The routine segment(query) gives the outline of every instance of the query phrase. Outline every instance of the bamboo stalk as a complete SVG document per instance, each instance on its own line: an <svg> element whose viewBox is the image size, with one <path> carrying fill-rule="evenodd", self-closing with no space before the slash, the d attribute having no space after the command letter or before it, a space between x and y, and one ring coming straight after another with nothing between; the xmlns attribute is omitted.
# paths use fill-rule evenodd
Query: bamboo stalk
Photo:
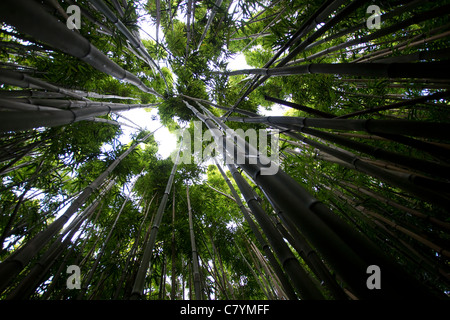
<svg viewBox="0 0 450 320"><path fill-rule="evenodd" d="M450 167L445 164L415 158L373 147L367 144L351 140L326 132L313 129L309 129L309 127L317 127L329 129L363 131L378 134L382 133L395 134L401 134L417 136L423 136L429 138L446 139L450 140L450 134L447 134L447 124L443 123L423 122L404 120L378 120L370 119L364 120L324 119L308 118L286 117L267 117L239 118L229 117L228 121L236 121L246 123L251 123L251 122L282 125L297 131L312 135L353 149L373 156L378 159L385 160L412 168L416 170L443 177L450 178ZM352 121L347 123L344 121Z"/></svg>
<svg viewBox="0 0 450 320"><path fill-rule="evenodd" d="M236 245L236 247L238 250L243 260L246 264L253 275L258 284L261 289L261 290L268 299L270 299L270 294L267 290L263 283L262 283L260 278L254 269L255 269L250 263L238 245ZM248 257L249 255L252 259L254 257L250 254L246 256Z"/></svg>
<svg viewBox="0 0 450 320"><path fill-rule="evenodd" d="M396 186L424 200L435 204L446 209L449 205L449 198L441 193L429 188L429 186L421 184L416 184L410 180L410 177L400 175L383 169L368 163L357 157L354 154L344 153L340 151L326 146L310 139L305 138L296 134L290 133L288 134L316 148L337 158L342 161L344 165L348 166L355 169L387 182L392 185Z"/></svg>
<svg viewBox="0 0 450 320"><path fill-rule="evenodd" d="M117 286L113 299L116 300L118 299L124 281L127 273L129 272L129 266L137 250L140 237L143 226L149 212L151 204L156 196L156 194L154 194L148 204L144 204L143 209L145 212L141 223L140 223L138 232L136 234L135 240L127 258L127 261L124 268L123 269L122 274Z"/></svg>
<svg viewBox="0 0 450 320"><path fill-rule="evenodd" d="M196 102L201 102L217 108L222 110L226 110L229 111L232 109L230 108L213 103L209 101L180 94L180 96ZM257 114L253 112L241 109L236 108L232 111L238 113L239 113L243 115L252 116L257 116Z"/></svg>
<svg viewBox="0 0 450 320"><path fill-rule="evenodd" d="M14 111L2 112L2 116L0 119L0 132L26 130L43 126L48 127L53 127L85 120L89 120L93 117L96 117L119 111L126 111L138 108L146 108L152 105L142 105L138 104L132 105L118 105L101 103L98 105L87 108L65 110L61 109L52 108L52 110L46 109L43 111L30 111L25 113L18 111ZM3 106L19 108L23 107L28 109L29 105L25 103L18 102L5 99L0 99L0 106Z"/></svg>
<svg viewBox="0 0 450 320"><path fill-rule="evenodd" d="M68 54L78 58L100 71L110 75L119 80L127 82L134 85L144 92L154 94L160 98L164 98L160 94L144 85L144 83L136 76L125 70L118 65L102 53L87 40L79 34L68 29L65 24L60 22L54 17L48 13L37 3L24 0L8 0L0 2L0 16L3 21L16 27L19 31L32 36L36 39L48 44Z"/></svg>
<svg viewBox="0 0 450 320"><path fill-rule="evenodd" d="M442 15L442 12L439 7L416 17L407 20L390 27L383 29L362 38L348 41L340 45L333 47L333 50L329 48L309 58L316 58L320 54L328 54L332 52L348 46L360 43L367 42L374 39L393 32L398 29L404 28L410 24L420 22L420 21L429 19L433 17ZM249 94L257 87L269 78L270 74L263 72L262 75L266 75L257 83L256 82L258 78L257 76L245 93L239 99L235 104L234 108ZM283 66L303 49L300 45L278 64L277 67ZM305 42L307 46L309 43L314 41L319 35L315 34L315 36L308 38ZM445 6L441 8L446 12L450 8L449 6ZM323 27L318 31L325 30ZM269 67L266 64L265 68ZM279 56L273 56L277 58Z"/></svg>
<svg viewBox="0 0 450 320"><path fill-rule="evenodd" d="M89 100L75 92L71 91L49 83L40 79L32 77L26 74L14 71L9 70L1 69L0 76L0 82L6 83L12 85L30 89L37 88L48 90L54 93L59 93L66 96L85 101L90 101Z"/></svg>
<svg viewBox="0 0 450 320"><path fill-rule="evenodd" d="M385 217L362 206L358 205L356 208L380 221L381 221L395 229L403 233L421 243L440 254L448 258L450 257L450 252L444 248L413 232L402 226L401 226Z"/></svg>
<svg viewBox="0 0 450 320"><path fill-rule="evenodd" d="M193 0L188 0L187 5L187 13L186 32L186 57L188 56L189 52L189 46L191 39L191 31L190 29L192 5Z"/></svg>
<svg viewBox="0 0 450 320"><path fill-rule="evenodd" d="M133 182L130 188L130 192L124 200L119 210L113 223L110 228L109 232L106 237L103 243L102 247L96 257L96 260L91 268L89 273L82 283L81 290L79 291L77 299L82 299L85 294L86 294L87 290L100 261L104 254L107 246L116 227L117 223L121 216L126 204L130 201L131 197L131 192L137 180L137 177Z"/></svg>
<svg viewBox="0 0 450 320"><path fill-rule="evenodd" d="M450 231L450 223L442 221L433 217L420 212L418 210L412 209L380 195L364 188L360 187L348 182L342 181L338 183L352 188L377 200L387 204L400 210L432 223L439 227Z"/></svg>
<svg viewBox="0 0 450 320"><path fill-rule="evenodd" d="M394 52L394 50L398 50L398 51L416 46L423 44L446 37L450 35L450 30L433 36L426 37L426 34L422 34L417 36L410 40L401 43L397 45L387 49L379 50L370 54L368 54L360 58L353 61L358 63L362 61L369 61L384 57L385 56ZM431 34L448 26L449 25L442 26L432 30L429 33ZM386 58L386 61L389 61L390 58Z"/></svg>
<svg viewBox="0 0 450 320"><path fill-rule="evenodd" d="M71 245L68 253L64 257L64 258L52 279L51 284L47 287L45 292L42 297L42 300L49 300L50 295L52 294L60 276L61 276L63 272L63 268L67 265L67 262L75 252L76 243L85 232L90 223L85 223L83 230L79 234L76 240ZM91 228L86 232L90 235L84 238L83 243L77 247L81 251L83 251L88 239L92 234L95 229ZM94 220L93 225L97 220L99 215L102 210L101 206ZM64 291L64 287L63 289L60 291Z"/></svg>
<svg viewBox="0 0 450 320"><path fill-rule="evenodd" d="M2 249L4 241L6 238L17 215L19 209L23 202L24 202L24 198L26 194L29 190L29 188L25 188L25 189L21 194L17 200L17 202L14 207L14 209L9 218L8 221L4 227L3 231L0 238L0 246Z"/></svg>
<svg viewBox="0 0 450 320"><path fill-rule="evenodd" d="M151 262L154 245L156 241L156 237L162 220L163 215L167 202L170 191L172 187L173 181L180 157L181 148L183 144L180 142L180 147L178 151L176 159L174 164L162 199L157 211L148 242L146 243L142 258L134 284L132 292L130 299L135 300L141 298L144 290L145 278Z"/></svg>
<svg viewBox="0 0 450 320"><path fill-rule="evenodd" d="M364 223L371 225L378 238L389 246L394 248L396 251L395 255L402 253L405 257L409 259L420 268L423 268L425 272L432 274L433 273L441 275L448 279L449 277L439 266L434 263L427 257L425 257L404 240L398 237L399 236L387 227L390 225L385 225L383 222L376 219L365 212L365 209L361 205L358 211L358 203L354 200L336 189L332 189L327 186L322 186L326 189L331 191L336 197L345 201L347 205L351 205L351 210L358 215L359 219L364 220ZM397 243L389 239L389 237L399 242ZM354 196L359 197L359 194L354 194ZM374 229L380 229L381 231Z"/></svg>
<svg viewBox="0 0 450 320"><path fill-rule="evenodd" d="M92 204L86 210L75 219L55 241L41 258L38 263L35 264L28 274L12 292L7 297L8 300L26 299L31 295L38 285L42 278L47 273L51 266L55 263L57 258L63 253L63 251L71 241L72 238L84 222L93 214L99 203L99 198ZM113 184L108 185L112 186Z"/></svg>
<svg viewBox="0 0 450 320"><path fill-rule="evenodd" d="M282 289L279 286L275 279L274 280L273 272L267 262L267 261L260 251L256 246L251 240L248 240L249 244L250 242L250 247L257 259L259 260L265 275L267 279L266 282L269 289L272 294L272 298L273 300L278 296L283 293ZM274 290L274 286L280 289L278 290Z"/></svg>
<svg viewBox="0 0 450 320"><path fill-rule="evenodd" d="M116 159L111 164L111 165L90 184L81 193L72 203L65 213L53 222L43 231L39 233L25 244L21 249L16 251L0 264L0 291L2 291L8 284L31 260L53 237L64 225L69 220L97 189L104 183L106 179L122 160L136 148L141 141L145 141L154 133L150 133L141 140L136 142L132 145Z"/></svg>
<svg viewBox="0 0 450 320"><path fill-rule="evenodd" d="M315 250L310 246L305 238L300 233L297 228L283 218L283 214L275 204L271 203L272 206L283 223L276 221L276 225L282 234L296 250L311 269L330 291L334 298L340 300L345 300L347 298L342 289L331 274ZM288 229L286 231L285 225ZM270 201L270 198L266 198Z"/></svg>
<svg viewBox="0 0 450 320"><path fill-rule="evenodd" d="M297 296L289 281L272 252L269 246L262 236L258 228L253 220L250 216L251 211L245 208L240 198L231 182L228 178L220 165L214 157L214 159L216 166L219 170L233 195L233 199L239 207L257 240L263 249L270 262L276 273L285 292L287 297L292 300L296 300Z"/></svg>
<svg viewBox="0 0 450 320"><path fill-rule="evenodd" d="M103 24L96 20L92 14L91 15L92 7L88 9L79 3L76 3L72 0L65 0L71 5L78 5L80 9L82 16L96 25L101 29L97 29L97 32L110 36L114 35L113 34L113 31Z"/></svg>
<svg viewBox="0 0 450 320"><path fill-rule="evenodd" d="M250 191L251 188L238 172L234 166L228 165L229 168L250 209L253 213L256 219L266 235L275 253L278 257L283 267L301 296L305 299L323 299L323 296L310 279L306 272L301 267L297 259L293 255L289 248L285 244L280 235L268 218Z"/></svg>
<svg viewBox="0 0 450 320"><path fill-rule="evenodd" d="M413 105L431 100L438 100L442 98L448 97L450 95L450 91L445 91L443 92L438 92L421 97L412 99L408 99L408 100L388 105L371 108L370 109L353 112L348 114L336 117L338 119L348 119L348 118L364 114L374 113L375 112L384 111L397 108Z"/></svg>
<svg viewBox="0 0 450 320"><path fill-rule="evenodd" d="M266 26L264 28L261 32L254 37L253 38L241 51L242 52L243 52L255 41L260 37L264 36L266 35L265 31L271 27L276 24L280 21L279 17L283 14L286 9L287 8L283 8L271 22ZM271 35L273 33L268 33L268 35ZM234 39L230 39L231 42Z"/></svg>
<svg viewBox="0 0 450 320"><path fill-rule="evenodd" d="M335 115L328 113L315 109L305 106L290 102L275 98L268 96L264 96L265 100L280 104L299 110L318 117L327 118L335 118Z"/></svg>
<svg viewBox="0 0 450 320"><path fill-rule="evenodd" d="M309 44L313 42L323 34L363 4L367 0L355 0L338 12L314 33L295 47L289 54L280 61L275 68L281 68L294 57L302 51ZM324 21L331 12L331 11L336 9L343 3L339 1L333 1L332 3L326 2L319 10L329 4L329 6L316 16L313 14L314 22ZM241 98L235 103L234 108L251 92L269 78L271 74L265 72L258 74L265 76L256 84L257 77ZM305 33L313 28L312 21L308 21L302 26L300 34ZM267 69L279 56L278 52L272 58L267 65L263 67ZM299 42L300 37L299 35L290 45Z"/></svg>
<svg viewBox="0 0 450 320"><path fill-rule="evenodd" d="M251 246L249 238L245 238L244 237L245 241L244 243L248 253L248 255L251 259L253 263L254 268L257 270L257 276L260 283L261 288L266 296L267 296L269 300L274 300L274 294L272 289L267 280L267 278L262 270L262 264L263 264L256 253Z"/></svg>
<svg viewBox="0 0 450 320"><path fill-rule="evenodd" d="M363 297L381 294L379 292L371 291L364 286L366 277L366 267L376 261L384 269L385 276L391 279L388 283L389 289L383 292L383 296L391 295L396 297L400 294L405 296L414 292L414 297L418 294L435 295L423 288L421 283L402 272L397 265L388 258L366 238L342 222L325 206L309 194L280 169L273 175L261 175L261 166L244 163L239 165L262 187L286 215L287 219L294 221L297 226L313 244L319 248L321 253L349 285L356 292ZM214 128L211 118L217 119L210 115L206 118L191 106L187 105L210 129ZM363 262L359 259L369 259L372 263ZM408 291L404 290L405 286L410 287ZM327 240L322 236L326 232Z"/></svg>
<svg viewBox="0 0 450 320"><path fill-rule="evenodd" d="M294 256L272 224L257 201L254 201L253 194L247 183L237 171L235 167L230 164L228 166L232 174L252 211L266 234L275 252L279 258L283 266L302 296L306 298L315 298L322 299L323 297L319 290L313 284ZM211 124L207 122L212 120L203 120L205 118L200 113L196 113L196 115L206 123L210 129L212 129ZM187 102L186 104L188 107L192 108Z"/></svg>
<svg viewBox="0 0 450 320"><path fill-rule="evenodd" d="M330 41L355 32L362 29L366 27L367 23L366 19L363 19L360 23L354 26L341 31L327 37L319 41L317 41L309 45L305 49L305 51L323 43L330 42ZM380 17L384 22L391 18L399 15L405 12L413 9L422 3L427 1L421 0L414 0L403 4L397 8L392 11L384 13Z"/></svg>
<svg viewBox="0 0 450 320"><path fill-rule="evenodd" d="M193 220L189 194L189 187L190 186L186 185L186 194L188 207L189 223L190 237L192 250L193 272L194 291L196 300L202 300L202 296L201 292L202 292L200 277L198 261L198 255L197 248L195 240L195 235L193 225Z"/></svg>
<svg viewBox="0 0 450 320"><path fill-rule="evenodd" d="M303 22L299 28L294 34L275 54L264 66L266 68L270 67L275 61L279 57L288 49L301 39L301 37L309 32L313 28L317 26L321 22L330 14L340 6L345 1L337 1L327 0L306 20ZM241 95L232 108L233 111L258 85L255 85L259 78L257 75L249 85L243 95ZM266 78L264 78L260 83L264 82Z"/></svg>
<svg viewBox="0 0 450 320"><path fill-rule="evenodd" d="M248 35L246 36L236 38L232 38L228 41L237 41L251 39L256 39L260 37L264 37L272 35L272 33L268 32L265 33L261 32L262 33Z"/></svg>
<svg viewBox="0 0 450 320"><path fill-rule="evenodd" d="M329 64L325 63L321 64L314 64L312 63L298 66L282 67L269 69L265 68L246 69L226 72L216 71L213 73L231 76L235 75L250 74L269 76L284 76L300 74L323 74L348 75L383 78L420 78L443 79L449 79L449 74L450 64L446 61L440 61L438 62L400 63L357 63L359 64L345 63Z"/></svg>
<svg viewBox="0 0 450 320"><path fill-rule="evenodd" d="M175 185L173 190L172 211L172 240L171 238L172 243L171 250L172 248L171 262L172 266L171 275L171 300L175 300L176 292L176 263L175 258L176 260L176 255L175 250L176 250L175 229Z"/></svg>
<svg viewBox="0 0 450 320"><path fill-rule="evenodd" d="M133 47L143 56L150 67L156 69L161 76L166 86L166 90L168 91L168 85L166 79L164 75L159 67L151 57L146 49L138 38L129 31L123 23L109 8L102 0L89 0L97 9L105 15L128 40ZM156 0L157 14L156 39L157 44L158 42L160 10L160 4L159 0ZM154 91L152 92L160 98L164 97Z"/></svg>
<svg viewBox="0 0 450 320"><path fill-rule="evenodd" d="M205 27L198 44L197 47L197 51L199 51L202 43L206 36L212 22L216 14L217 10L218 9L219 9L222 4L223 0L216 0L216 1L211 11L210 15L208 19Z"/></svg>
<svg viewBox="0 0 450 320"><path fill-rule="evenodd" d="M329 54L336 51L344 48L362 43L365 43L400 30L404 29L413 24L417 24L424 21L434 18L438 17L449 12L450 6L448 5L444 5L422 13L416 15L411 18L404 20L385 28L379 30L362 37L351 40L326 49L307 58L310 60L315 59L325 54Z"/></svg>

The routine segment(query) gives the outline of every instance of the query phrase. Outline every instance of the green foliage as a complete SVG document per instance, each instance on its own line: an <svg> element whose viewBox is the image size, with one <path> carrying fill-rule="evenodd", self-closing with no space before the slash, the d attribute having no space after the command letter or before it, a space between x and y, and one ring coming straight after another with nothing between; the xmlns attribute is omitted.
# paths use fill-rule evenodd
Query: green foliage
<svg viewBox="0 0 450 320"><path fill-rule="evenodd" d="M124 97L120 99L89 99L96 102L133 103L160 103L157 108L161 123L172 132L183 127L194 137L194 114L185 105L183 95L257 113L271 110L275 105L264 96L275 97L339 116L441 91L448 88L444 80L310 74L271 77L262 82L243 99L243 94L256 77L219 74L238 53L244 54L247 64L254 68L263 68L324 1L224 1L207 29L207 23L216 0L194 1L195 11L191 18L188 43L186 17L188 0L160 1L159 21L155 2L117 1L123 10L123 16L113 4L105 2L131 32L139 33L138 21L147 17L152 28L160 23L162 34L158 39L142 39L143 46L160 67L165 79L135 52L121 32L97 10L88 10L92 18L84 14L80 34L122 68L135 75L147 86L163 95L163 99L100 72L80 60L37 41L3 24L0 28L0 68L12 69L64 88ZM0 235L3 241L0 260L4 261L41 231L46 230L88 185L97 178L136 141L141 142L107 177L113 183L108 191L105 183L80 205L77 215L94 203L98 206L41 277L41 281L27 299L76 299L78 294L65 288L65 265L80 265L85 276L99 262L82 299L129 299L145 246L174 164L172 158L160 159L154 137L141 141L148 132L134 131L130 143L122 142L122 127L106 123L79 121L64 126L0 133ZM179 164L158 232L145 292L149 299L181 299L188 291L192 295L192 246L190 236L186 190L188 185L204 296L219 299L251 299L284 298L283 293L271 288L280 285L264 262L265 252L250 229L235 201L227 197L231 192L217 168L209 162L200 164ZM416 197L385 181L352 167L357 161L346 163L297 140L298 144L282 142L280 156L282 169L311 195L329 208L338 219L369 238L405 270L434 290L448 293L449 281L443 274L448 274L449 218L445 209ZM443 33L448 22L444 15L409 25L375 39L344 48L349 41L377 33L367 28L351 29L368 18L363 4L310 44L308 38L321 29L315 25L280 56L271 69L299 45L308 44L287 66L308 64L378 62L385 58L409 58L414 62L440 59L416 59L413 54L449 48ZM448 156L430 153L418 147L360 132L326 129L328 133L345 137L371 147L439 164L447 163ZM424 121L449 122L447 98L439 101L416 104L358 116L359 119L403 119ZM423 180L432 185L431 191L448 197L448 179L386 161L374 164L418 184ZM391 27L450 2L425 2L383 21L383 28ZM377 162L378 157L308 135L310 140L353 154L370 163ZM52 245L50 241L0 296L6 298ZM25 97L25 89L45 95L47 90L0 84L0 98L18 99L23 96L5 96L17 92ZM278 217L256 183L244 176L255 191L263 208L272 219ZM267 125L225 121L231 129L266 129ZM408 2L374 1L386 14ZM449 141L442 139L421 139L447 153ZM312 117L308 113L290 108L284 115L295 117ZM222 117L227 111L207 105L214 115ZM304 259L298 259L309 274L318 279ZM64 17L52 7L51 12L63 22ZM89 9L89 1L83 0L76 4ZM240 196L240 192L228 171L227 175ZM293 140L285 131L280 137ZM204 29L206 36L197 50ZM436 37L420 43L414 41ZM441 249L430 248L430 242ZM319 251L319 259L327 261ZM120 211L116 226L111 229ZM116 119L108 114L104 119ZM176 296L171 296L172 285Z"/></svg>
<svg viewBox="0 0 450 320"><path fill-rule="evenodd" d="M161 123L167 126L174 122L174 118L177 117L182 121L188 121L192 119L193 115L192 113L186 106L182 101L182 98L178 97L170 98L165 99L163 103L158 106L158 113L161 119Z"/></svg>

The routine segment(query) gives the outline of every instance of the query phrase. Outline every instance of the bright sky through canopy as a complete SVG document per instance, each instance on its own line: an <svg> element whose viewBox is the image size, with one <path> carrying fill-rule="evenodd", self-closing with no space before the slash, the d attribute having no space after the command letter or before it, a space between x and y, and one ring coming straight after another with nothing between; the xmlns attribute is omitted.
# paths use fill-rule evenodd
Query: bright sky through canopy
<svg viewBox="0 0 450 320"><path fill-rule="evenodd" d="M128 118L141 127L153 131L161 126L160 120L151 120L152 115L157 116L157 107L150 112L148 112L142 109L135 109L122 113ZM155 132L155 139L159 145L159 149L158 153L164 158L166 158L176 149L176 136L170 132L165 126ZM155 39L155 26L147 18L141 18L139 24L142 29L140 31L140 35L142 39L150 39L149 35ZM233 60L229 62L228 68L231 70L236 70L250 68L247 64L243 54L238 54ZM130 134L134 132L134 129L124 126L122 128L124 133L122 137L124 143L128 143L130 138ZM160 40L164 37L160 30L159 35Z"/></svg>

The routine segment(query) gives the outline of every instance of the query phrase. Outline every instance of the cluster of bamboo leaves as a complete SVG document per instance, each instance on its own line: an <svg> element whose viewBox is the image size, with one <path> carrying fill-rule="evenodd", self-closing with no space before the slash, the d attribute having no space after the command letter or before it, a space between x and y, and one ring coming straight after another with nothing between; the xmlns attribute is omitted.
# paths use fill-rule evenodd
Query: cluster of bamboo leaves
<svg viewBox="0 0 450 320"><path fill-rule="evenodd" d="M374 1L160 0L156 1L96 0L25 1L17 0L0 3L0 245L0 289L2 299L352 299L409 297L444 298L449 294L450 224L450 146L448 101L449 65L449 1L375 1L382 11L381 29L368 29L366 7ZM204 129L217 129L219 142L226 129L280 130L279 172L272 176L259 175L264 165L251 163L223 165L224 149L213 164L181 163L177 157L162 159L152 132L142 129L125 116L132 108L157 109L160 122L171 130L183 128L193 136L195 121L201 121ZM367 290L367 266L381 264L383 290ZM67 29L65 8L73 3L81 7L82 27L78 30ZM66 268L72 264L81 267L81 289L68 290ZM251 69L228 70L228 61L242 53ZM142 40L139 33L143 20L158 32ZM122 143L124 126L135 130L130 143ZM284 106L275 116L263 116L275 106ZM235 152L248 152L252 146L241 149L232 143Z"/></svg>

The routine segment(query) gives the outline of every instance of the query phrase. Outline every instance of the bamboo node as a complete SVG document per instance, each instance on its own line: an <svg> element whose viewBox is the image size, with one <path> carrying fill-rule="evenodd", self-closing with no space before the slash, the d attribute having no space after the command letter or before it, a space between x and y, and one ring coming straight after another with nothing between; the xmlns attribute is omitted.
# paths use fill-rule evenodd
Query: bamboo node
<svg viewBox="0 0 450 320"><path fill-rule="evenodd" d="M72 112L73 118L69 124L73 124L76 120L77 116L73 109L68 109L69 112L70 110L71 114Z"/></svg>

